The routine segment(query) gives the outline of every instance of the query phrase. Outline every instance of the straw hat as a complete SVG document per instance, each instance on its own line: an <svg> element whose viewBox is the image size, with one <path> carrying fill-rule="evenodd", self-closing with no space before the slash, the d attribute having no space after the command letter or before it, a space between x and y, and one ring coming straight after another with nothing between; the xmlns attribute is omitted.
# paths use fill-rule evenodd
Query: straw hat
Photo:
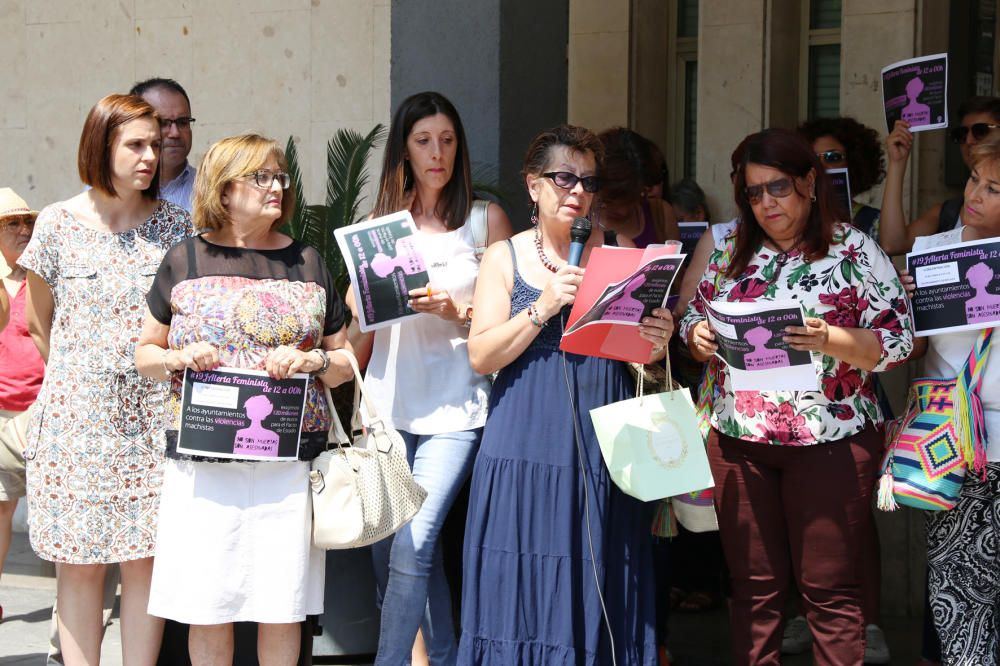
<svg viewBox="0 0 1000 666"><path fill-rule="evenodd" d="M27 203L10 188L0 188L0 219L7 217L18 216L27 216L33 219L37 218L39 212L30 209Z"/></svg>

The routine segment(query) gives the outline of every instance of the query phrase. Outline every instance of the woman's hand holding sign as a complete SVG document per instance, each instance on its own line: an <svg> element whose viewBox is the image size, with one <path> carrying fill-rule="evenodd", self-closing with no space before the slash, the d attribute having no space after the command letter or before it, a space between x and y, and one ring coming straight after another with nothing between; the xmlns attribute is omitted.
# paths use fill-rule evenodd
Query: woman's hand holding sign
<svg viewBox="0 0 1000 666"><path fill-rule="evenodd" d="M213 346L205 342L195 342L179 350L164 350L162 362L164 367L172 372L178 372L188 368L197 371L208 371L217 368L220 364L218 350Z"/></svg>
<svg viewBox="0 0 1000 666"><path fill-rule="evenodd" d="M718 345L716 342L716 337L707 320L702 320L690 328L688 336L688 345L694 358L700 362L706 362L718 349Z"/></svg>
<svg viewBox="0 0 1000 666"><path fill-rule="evenodd" d="M424 288L420 288L409 291L409 306L414 311L420 313L434 314L447 321L464 323L464 312L446 290L436 290L430 283Z"/></svg>
<svg viewBox="0 0 1000 666"><path fill-rule="evenodd" d="M307 352L288 346L283 345L277 347L269 352L265 360L265 370L272 379L286 379L292 377L297 373L314 373L324 365L321 355L311 350Z"/></svg>
<svg viewBox="0 0 1000 666"><path fill-rule="evenodd" d="M674 324L671 312L664 308L656 308L651 311L652 316L644 318L639 327L640 337L652 343L653 347L648 363L652 363L662 359L665 354L666 347L674 329Z"/></svg>
<svg viewBox="0 0 1000 666"><path fill-rule="evenodd" d="M805 327L789 326L785 328L785 335L782 339L796 350L823 353L830 336L830 330L826 322L822 319L809 317L804 319Z"/></svg>

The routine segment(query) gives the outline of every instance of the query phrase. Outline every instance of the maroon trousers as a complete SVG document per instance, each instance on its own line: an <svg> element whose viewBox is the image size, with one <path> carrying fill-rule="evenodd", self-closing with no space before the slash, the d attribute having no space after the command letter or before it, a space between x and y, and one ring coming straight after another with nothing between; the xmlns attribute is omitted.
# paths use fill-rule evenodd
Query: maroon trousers
<svg viewBox="0 0 1000 666"><path fill-rule="evenodd" d="M863 662L864 640L862 551L871 522L871 498L882 451L882 437L871 427L856 435L833 442L803 447L765 445L732 438L713 430L708 441L709 457L715 481L715 500L723 548L732 579L731 617L734 665L780 665L783 614L790 577L795 576L806 617L814 638L812 663L823 666L860 666Z"/></svg>

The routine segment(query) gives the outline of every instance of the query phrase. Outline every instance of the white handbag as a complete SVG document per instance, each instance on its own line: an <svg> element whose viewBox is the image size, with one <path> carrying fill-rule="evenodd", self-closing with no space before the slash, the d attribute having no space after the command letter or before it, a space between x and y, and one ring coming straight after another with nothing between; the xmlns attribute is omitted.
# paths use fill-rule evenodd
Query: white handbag
<svg viewBox="0 0 1000 666"><path fill-rule="evenodd" d="M370 545L396 532L410 521L420 508L428 493L414 481L407 459L405 443L399 433L382 422L365 392L363 379L353 354L339 348L335 353L341 353L349 359L355 374L355 389L352 425L354 440L350 442L336 413L329 388L324 389L332 420L327 449L311 463L310 479L313 507L313 541L316 547L326 549L346 549ZM368 421L366 431L362 433L359 409L360 399L364 399Z"/></svg>

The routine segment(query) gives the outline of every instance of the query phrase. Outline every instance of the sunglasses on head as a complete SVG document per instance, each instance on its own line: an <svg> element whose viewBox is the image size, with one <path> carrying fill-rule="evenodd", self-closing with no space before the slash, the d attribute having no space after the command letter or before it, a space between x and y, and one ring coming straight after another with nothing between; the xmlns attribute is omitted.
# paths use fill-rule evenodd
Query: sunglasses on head
<svg viewBox="0 0 1000 666"><path fill-rule="evenodd" d="M765 189L769 195L775 198L783 198L789 196L794 188L791 178L785 177L767 183L744 187L744 193L750 203L754 205L759 203L762 200Z"/></svg>
<svg viewBox="0 0 1000 666"><path fill-rule="evenodd" d="M596 193L599 189L600 184L597 176L590 176L580 177L570 172L561 171L557 172L547 172L542 174L543 177L549 178L553 181L555 185L563 189L571 190L579 183L581 183L584 191L590 193Z"/></svg>
<svg viewBox="0 0 1000 666"><path fill-rule="evenodd" d="M846 159L845 154L837 150L829 150L824 152L815 154L825 163L835 163L843 161Z"/></svg>
<svg viewBox="0 0 1000 666"><path fill-rule="evenodd" d="M961 126L953 128L950 132L950 137L953 142L960 144L965 143L970 132L977 142L985 137L994 129L1000 128L1000 125L987 123L975 123L970 126Z"/></svg>

